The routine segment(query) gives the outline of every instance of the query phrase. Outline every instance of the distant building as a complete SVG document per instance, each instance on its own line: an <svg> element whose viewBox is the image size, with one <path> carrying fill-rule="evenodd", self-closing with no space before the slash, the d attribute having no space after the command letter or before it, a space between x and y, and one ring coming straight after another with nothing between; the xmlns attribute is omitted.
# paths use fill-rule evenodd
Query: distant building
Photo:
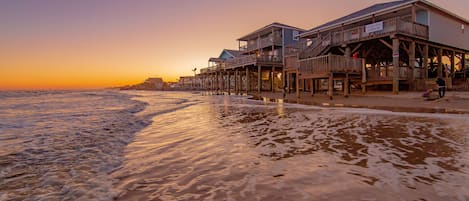
<svg viewBox="0 0 469 201"><path fill-rule="evenodd" d="M196 87L194 86L195 82L195 77L193 76L181 76L179 79L178 84L181 89L190 89Z"/></svg>
<svg viewBox="0 0 469 201"><path fill-rule="evenodd" d="M164 83L162 78L149 78L145 80L143 84L151 88L155 87L154 88L154 89L161 90L163 89Z"/></svg>
<svg viewBox="0 0 469 201"><path fill-rule="evenodd" d="M129 86L121 87L122 90L164 90L164 83L162 78L148 78L142 83L141 83L134 85Z"/></svg>

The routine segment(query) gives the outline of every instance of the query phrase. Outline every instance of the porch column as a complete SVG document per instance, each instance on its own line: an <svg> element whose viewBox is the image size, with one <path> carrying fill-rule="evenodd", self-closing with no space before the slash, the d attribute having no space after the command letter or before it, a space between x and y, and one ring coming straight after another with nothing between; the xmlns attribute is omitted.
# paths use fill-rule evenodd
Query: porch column
<svg viewBox="0 0 469 201"><path fill-rule="evenodd" d="M246 94L248 94L250 89L250 80L249 67L246 67L246 81L245 79L246 85Z"/></svg>
<svg viewBox="0 0 469 201"><path fill-rule="evenodd" d="M271 73L271 91L274 92L275 92L274 85L274 81L275 77L274 73L275 75L275 68L273 65Z"/></svg>
<svg viewBox="0 0 469 201"><path fill-rule="evenodd" d="M414 73L415 65L415 53L416 45L415 41L411 41L409 47L409 60L410 72L409 76L410 78L409 83L411 91L412 90L416 90L416 86L415 85L416 82Z"/></svg>
<svg viewBox="0 0 469 201"><path fill-rule="evenodd" d="M262 88L262 84L261 81L262 83L261 77L262 79L261 70L262 72L261 66L258 66L258 93L261 93Z"/></svg>
<svg viewBox="0 0 469 201"><path fill-rule="evenodd" d="M443 49L441 48L438 49L438 54L437 58L438 62L438 67L437 74L438 72L438 77L441 78L443 77L443 66L442 61Z"/></svg>
<svg viewBox="0 0 469 201"><path fill-rule="evenodd" d="M394 38L392 39L393 43L393 92L394 94L398 94L399 92L399 79L400 73L399 54L399 49L400 43L398 38Z"/></svg>
<svg viewBox="0 0 469 201"><path fill-rule="evenodd" d="M423 57L424 55L423 61L424 59L423 63L424 75L425 80L429 79L428 78L428 71L429 63L428 61L429 57L428 53L429 55L429 47L430 46L426 45L424 47L424 53Z"/></svg>
<svg viewBox="0 0 469 201"><path fill-rule="evenodd" d="M328 94L330 99L332 100L333 94L333 88L334 84L333 75L332 71L329 75L328 84Z"/></svg>

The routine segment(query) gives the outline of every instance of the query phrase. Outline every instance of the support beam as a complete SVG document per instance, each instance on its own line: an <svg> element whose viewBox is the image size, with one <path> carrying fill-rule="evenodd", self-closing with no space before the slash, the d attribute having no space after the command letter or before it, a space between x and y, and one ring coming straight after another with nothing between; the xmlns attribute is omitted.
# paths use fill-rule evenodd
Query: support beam
<svg viewBox="0 0 469 201"><path fill-rule="evenodd" d="M258 93L261 93L262 87L262 82L261 78L262 80L262 74L261 76L262 71L261 66L258 66Z"/></svg>
<svg viewBox="0 0 469 201"><path fill-rule="evenodd" d="M352 54L359 50L359 49L362 45L362 43L358 44L352 51L351 50Z"/></svg>
<svg viewBox="0 0 469 201"><path fill-rule="evenodd" d="M227 71L227 75L228 73L227 77L227 81L228 81L227 85L228 89L227 87L228 93L228 95L231 95L231 71Z"/></svg>
<svg viewBox="0 0 469 201"><path fill-rule="evenodd" d="M409 63L410 71L409 75L410 79L409 81L410 89L415 91L416 89L416 82L414 73L415 65L415 57L416 45L415 41L411 41L409 47Z"/></svg>
<svg viewBox="0 0 469 201"><path fill-rule="evenodd" d="M296 71L296 78L295 80L296 82L295 86L296 90L296 94L297 98L300 98L300 94L299 83L300 85L299 78L299 73L300 75L299 70L298 68Z"/></svg>
<svg viewBox="0 0 469 201"><path fill-rule="evenodd" d="M388 43L384 40L383 39L379 39L380 42L392 50L393 50L393 46Z"/></svg>
<svg viewBox="0 0 469 201"><path fill-rule="evenodd" d="M349 57L353 56L352 55L352 51L350 47L351 46L347 46L345 49L344 54L344 56Z"/></svg>
<svg viewBox="0 0 469 201"><path fill-rule="evenodd" d="M271 91L274 92L275 92L274 84L275 74L275 68L273 65L271 73Z"/></svg>
<svg viewBox="0 0 469 201"><path fill-rule="evenodd" d="M455 66L455 57L456 53L453 51L452 50L450 57L450 68L451 78L454 78Z"/></svg>
<svg viewBox="0 0 469 201"><path fill-rule="evenodd" d="M332 71L329 75L328 84L328 95L331 100L332 100L333 96L333 92L334 82L333 75Z"/></svg>
<svg viewBox="0 0 469 201"><path fill-rule="evenodd" d="M423 60L424 76L425 80L429 79L428 78L429 60L428 62L429 56L429 46L427 45L424 46L423 54L423 58L424 62Z"/></svg>
<svg viewBox="0 0 469 201"><path fill-rule="evenodd" d="M393 92L394 94L398 94L399 92L399 77L400 75L399 52L400 43L398 38L394 38L392 39L393 43L393 84Z"/></svg>
<svg viewBox="0 0 469 201"><path fill-rule="evenodd" d="M225 76L225 72L223 71L221 71L221 91L223 95L225 91L225 82L226 84Z"/></svg>
<svg viewBox="0 0 469 201"><path fill-rule="evenodd" d="M438 54L437 58L438 62L438 70L437 68L438 77L441 78L443 77L443 65L442 61L443 49L441 48L438 49Z"/></svg>
<svg viewBox="0 0 469 201"><path fill-rule="evenodd" d="M344 97L348 97L349 95L349 88L350 90L349 83L349 75L347 72L346 77L344 81Z"/></svg>
<svg viewBox="0 0 469 201"><path fill-rule="evenodd" d="M314 79L310 79L310 88L311 96L314 96L315 91L314 86Z"/></svg>
<svg viewBox="0 0 469 201"><path fill-rule="evenodd" d="M250 76L249 67L246 67L246 81L245 79L246 85L246 95L249 93L250 89Z"/></svg>
<svg viewBox="0 0 469 201"><path fill-rule="evenodd" d="M239 82L238 78L239 80L239 72L237 68L235 71L235 94L238 95L239 91L239 85L238 80Z"/></svg>

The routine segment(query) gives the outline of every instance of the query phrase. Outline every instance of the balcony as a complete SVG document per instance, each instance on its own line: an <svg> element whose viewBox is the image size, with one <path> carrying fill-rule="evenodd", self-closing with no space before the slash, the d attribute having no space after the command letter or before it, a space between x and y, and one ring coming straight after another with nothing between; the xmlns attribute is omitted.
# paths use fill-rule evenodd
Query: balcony
<svg viewBox="0 0 469 201"><path fill-rule="evenodd" d="M363 59L347 57L338 55L326 55L312 58L304 59L299 61L299 70L303 78L317 78L328 77L330 73L361 73L364 66L364 61Z"/></svg>
<svg viewBox="0 0 469 201"><path fill-rule="evenodd" d="M200 70L200 74L205 74L215 72L221 69L222 69L221 65L217 65L215 66L210 66L205 68L201 68Z"/></svg>
<svg viewBox="0 0 469 201"><path fill-rule="evenodd" d="M255 40L248 41L247 45L243 46L240 47L240 51L245 51L247 52L275 45L276 46L280 46L283 44L282 39L282 37L277 35L274 36L270 35L271 36L263 37L259 38Z"/></svg>
<svg viewBox="0 0 469 201"><path fill-rule="evenodd" d="M428 26L421 24L413 22L406 21L398 18L393 18L382 21L382 29L378 31L374 32L366 32L366 25L362 26L359 26L349 29L343 31L333 32L330 44L335 45L340 45L344 43L348 43L355 42L377 38L392 34L400 34L407 35L423 39L429 39L429 31Z"/></svg>
<svg viewBox="0 0 469 201"><path fill-rule="evenodd" d="M267 65L279 65L283 64L282 57L277 56L263 55L259 56L255 55L244 55L246 56L236 57L238 58L229 59L225 61L225 69L229 69L239 67L251 65L256 65L260 64Z"/></svg>

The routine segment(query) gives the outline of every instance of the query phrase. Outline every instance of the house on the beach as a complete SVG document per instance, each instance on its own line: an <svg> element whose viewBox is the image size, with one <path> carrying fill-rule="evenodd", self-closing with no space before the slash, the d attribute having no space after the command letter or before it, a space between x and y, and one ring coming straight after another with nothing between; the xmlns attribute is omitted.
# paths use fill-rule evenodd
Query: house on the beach
<svg viewBox="0 0 469 201"><path fill-rule="evenodd" d="M422 90L433 87L437 77L445 78L449 89L453 85L467 80L467 61L469 50L469 21L443 8L425 0L402 0L376 4L318 26L306 31L302 29L278 23L274 23L261 28L238 39L239 50L223 50L219 57L210 58L208 67L201 69L196 81L204 89L239 93L248 92L277 91L282 88L299 93L306 90L312 94L325 90L331 98L335 91L339 91L347 97L352 89L365 92L369 89L392 91L397 94L400 90Z"/></svg>
<svg viewBox="0 0 469 201"><path fill-rule="evenodd" d="M335 84L340 81L344 95L348 95L350 88L360 88L364 91L369 87L386 90L391 90L397 94L401 89L414 90L421 90L432 86L437 77L445 77L449 86L457 81L456 74L463 72L469 48L469 21L460 17L453 13L425 0L403 0L373 5L369 7L313 28L299 36L306 45L300 48L299 53L290 55L285 67L289 69L297 69L293 77L298 78L296 83L287 82L288 87L293 86L297 89L314 92L324 86L324 80L327 80L328 95L332 96ZM458 61L461 65L457 66Z"/></svg>
<svg viewBox="0 0 469 201"><path fill-rule="evenodd" d="M242 37L238 39L238 50L223 50L219 57L209 59L209 66L200 70L201 81L205 89L220 90L237 93L256 91L258 92L265 91L274 91L282 89L283 85L284 65L284 57L285 47L290 46L297 46L299 39L299 34L306 30L295 27L279 23L272 23Z"/></svg>

